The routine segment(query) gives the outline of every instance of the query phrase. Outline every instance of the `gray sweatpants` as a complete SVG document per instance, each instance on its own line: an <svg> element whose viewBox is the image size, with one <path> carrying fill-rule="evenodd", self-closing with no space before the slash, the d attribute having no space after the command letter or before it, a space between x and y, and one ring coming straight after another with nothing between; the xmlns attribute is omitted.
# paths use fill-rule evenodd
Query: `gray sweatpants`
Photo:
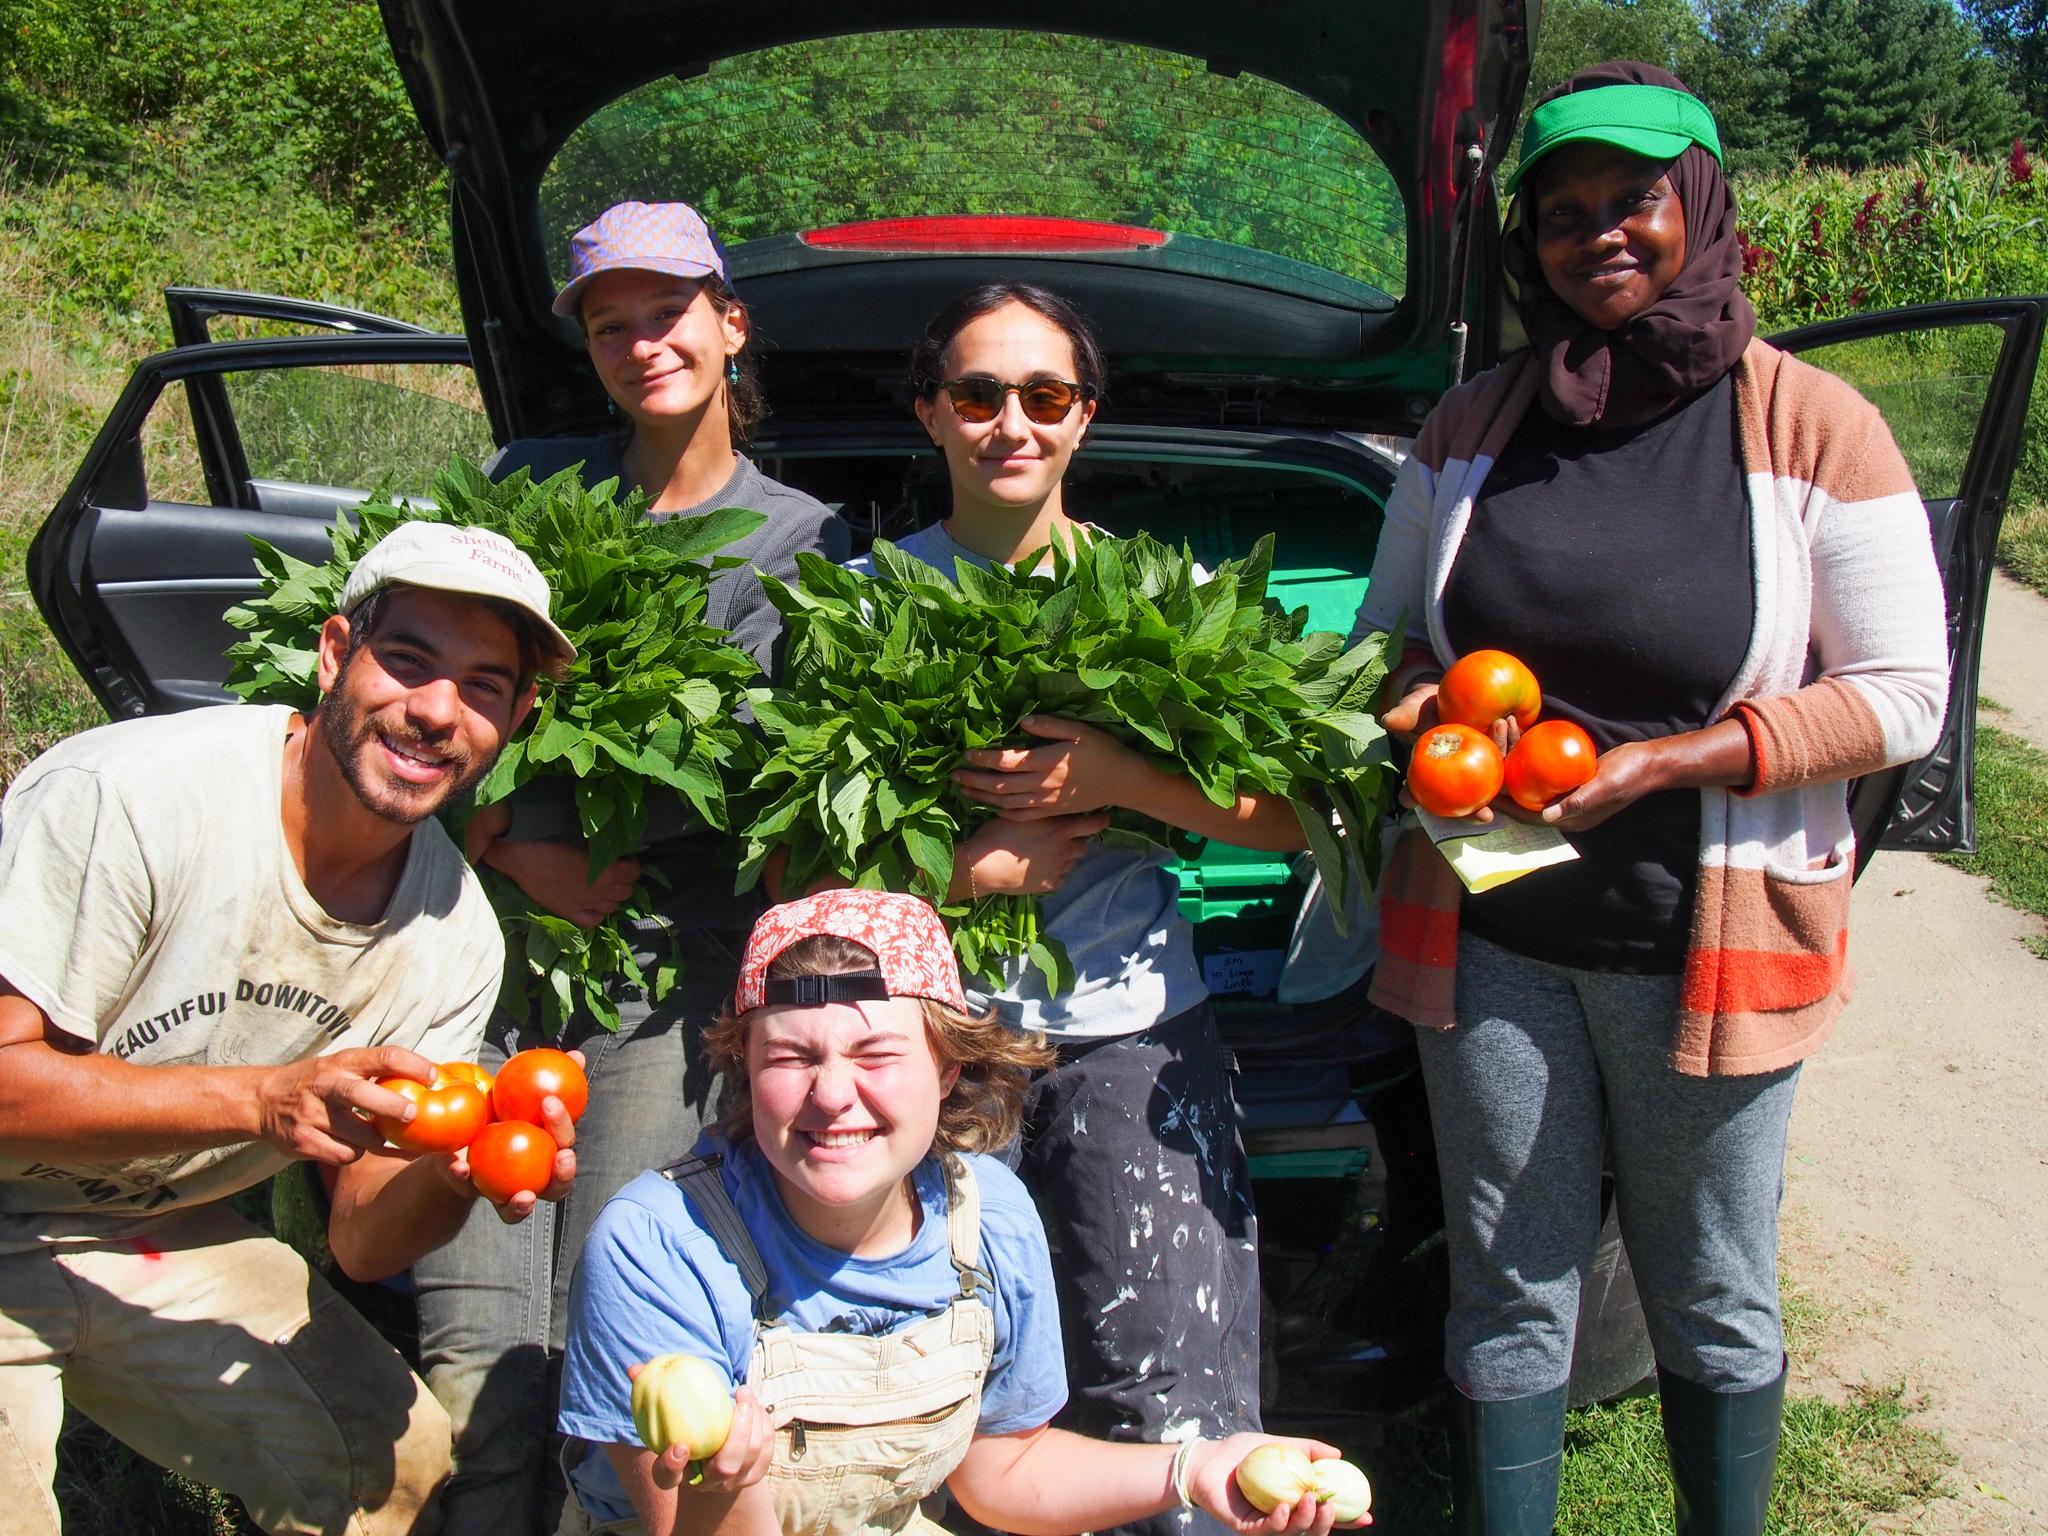
<svg viewBox="0 0 2048 1536"><path fill-rule="evenodd" d="M1783 1361L1775 1259L1786 1137L1798 1068L1744 1077L1695 1078L1668 1066L1668 1045L1679 1002L1679 977L1595 973L1531 960L1468 934L1459 937L1456 1028L1416 1030L1440 1160L1450 1267L1446 1371L1465 1396L1491 1402L1551 1391L1568 1380L1579 1294L1598 1239L1603 1143L1610 1134L1620 1223L1659 1365L1712 1390L1745 1390L1774 1381Z"/></svg>

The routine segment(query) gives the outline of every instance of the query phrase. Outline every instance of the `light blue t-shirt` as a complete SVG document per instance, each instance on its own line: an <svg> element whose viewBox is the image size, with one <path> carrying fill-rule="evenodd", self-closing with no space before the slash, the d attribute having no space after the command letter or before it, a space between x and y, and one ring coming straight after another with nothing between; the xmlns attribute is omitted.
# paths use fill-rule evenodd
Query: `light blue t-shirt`
<svg viewBox="0 0 2048 1536"><path fill-rule="evenodd" d="M665 1353L691 1353L725 1366L731 1383L744 1381L753 1346L752 1304L742 1277L676 1184L651 1171L628 1183L601 1211L577 1263L570 1301L558 1425L563 1433L595 1444L570 1474L577 1498L598 1519L623 1519L634 1512L601 1445L640 1443L631 1417L627 1367ZM823 1244L802 1231L789 1216L766 1163L751 1140L734 1145L707 1133L695 1151L722 1154L720 1173L769 1274L771 1307L798 1331L885 1335L948 1306L959 1290L949 1246L943 1173L933 1158L920 1163L912 1178L925 1214L909 1247L889 1258L858 1258ZM992 1278L994 1345L977 1424L981 1434L1011 1433L1043 1426L1065 1404L1066 1387L1060 1326L1046 1237L1036 1209L1016 1176L997 1159L969 1154L981 1205L981 1265Z"/></svg>
<svg viewBox="0 0 2048 1536"><path fill-rule="evenodd" d="M1058 888L1040 899L1043 927L1066 948L1077 978L1073 990L1054 997L1042 973L1020 957L1005 965L1005 987L991 993L965 978L968 1001L978 1011L991 1008L1013 1028L1042 1031L1055 1040L1113 1037L1141 1032L1196 1007L1209 996L1194 949L1192 925L1178 911L1179 882L1162 847L1134 848L1091 844ZM961 545L938 522L897 542L897 548L952 577L959 558L986 569L993 562ZM850 568L873 576L871 561L864 557L848 562Z"/></svg>

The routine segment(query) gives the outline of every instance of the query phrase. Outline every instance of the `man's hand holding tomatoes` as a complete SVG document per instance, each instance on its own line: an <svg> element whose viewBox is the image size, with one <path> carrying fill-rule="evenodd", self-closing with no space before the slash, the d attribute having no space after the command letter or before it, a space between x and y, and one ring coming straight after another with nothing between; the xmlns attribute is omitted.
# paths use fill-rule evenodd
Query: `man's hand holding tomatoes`
<svg viewBox="0 0 2048 1536"><path fill-rule="evenodd" d="M544 1188L519 1190L505 1201L491 1201L501 1220L510 1225L527 1219L540 1200L562 1200L570 1190L576 1175L575 1124L568 1105L552 1092L540 1100L540 1127L556 1144ZM452 1189L469 1198L488 1198L474 1180L468 1146L434 1160ZM581 1069L586 1061L580 1051L566 1052Z"/></svg>
<svg viewBox="0 0 2048 1536"><path fill-rule="evenodd" d="M404 1091L386 1085L387 1078L427 1084L435 1078L436 1065L410 1049L390 1045L354 1048L279 1064L262 1072L254 1088L257 1134L264 1142L293 1157L310 1160L331 1168L344 1166L383 1145L384 1138L367 1117L382 1116L404 1123L415 1117L416 1108Z"/></svg>

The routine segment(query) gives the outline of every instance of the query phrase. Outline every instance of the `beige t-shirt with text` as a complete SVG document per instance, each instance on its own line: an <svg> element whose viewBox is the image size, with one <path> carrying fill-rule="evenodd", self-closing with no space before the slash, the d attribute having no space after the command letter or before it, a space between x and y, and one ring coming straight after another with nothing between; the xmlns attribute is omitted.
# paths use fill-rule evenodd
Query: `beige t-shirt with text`
<svg viewBox="0 0 2048 1536"><path fill-rule="evenodd" d="M135 1065L261 1065L389 1042L438 1060L473 1060L502 977L503 938L478 880L436 821L415 827L404 870L382 919L368 925L337 921L306 889L283 839L281 770L290 710L271 706L223 706L103 726L60 743L18 776L0 809L0 974L65 1033ZM0 1156L0 1253L67 1239L120 1239L170 1210L222 1198L272 1175L289 1159L260 1141L108 1160Z"/></svg>

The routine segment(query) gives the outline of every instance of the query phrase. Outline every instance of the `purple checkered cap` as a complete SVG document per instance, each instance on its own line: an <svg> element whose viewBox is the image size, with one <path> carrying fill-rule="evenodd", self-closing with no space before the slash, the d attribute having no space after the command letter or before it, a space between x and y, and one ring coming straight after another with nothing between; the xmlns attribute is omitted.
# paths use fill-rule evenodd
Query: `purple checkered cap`
<svg viewBox="0 0 2048 1536"><path fill-rule="evenodd" d="M621 269L650 271L684 277L700 277L713 274L724 280L728 274L722 248L697 210L682 202L648 203L629 201L613 205L572 237L569 281L552 302L552 312L561 317L576 316L584 289L600 273Z"/></svg>

